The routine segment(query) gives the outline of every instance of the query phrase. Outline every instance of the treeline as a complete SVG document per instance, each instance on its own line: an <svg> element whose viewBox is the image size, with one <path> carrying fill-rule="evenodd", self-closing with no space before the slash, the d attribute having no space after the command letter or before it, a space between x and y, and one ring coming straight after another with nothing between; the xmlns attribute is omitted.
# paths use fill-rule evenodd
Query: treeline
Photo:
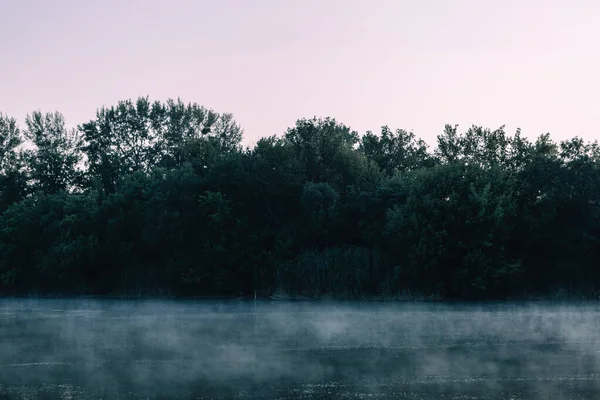
<svg viewBox="0 0 600 400"><path fill-rule="evenodd" d="M276 293L332 298L387 298L414 293L446 299L502 298L518 296L544 296L561 291L596 297L600 286L600 147L577 138L556 144L546 133L531 142L517 133L473 127L462 133L448 124L432 150L410 132L383 127L378 134L368 132L361 136L334 119L302 119L280 137L264 137L252 148L242 148L242 130L230 114L219 114L196 104L186 104L181 101L153 102L144 97L98 110L95 118L69 131L61 113L31 112L22 128L10 117L0 113L0 294L90 294L198 296L265 296Z"/></svg>

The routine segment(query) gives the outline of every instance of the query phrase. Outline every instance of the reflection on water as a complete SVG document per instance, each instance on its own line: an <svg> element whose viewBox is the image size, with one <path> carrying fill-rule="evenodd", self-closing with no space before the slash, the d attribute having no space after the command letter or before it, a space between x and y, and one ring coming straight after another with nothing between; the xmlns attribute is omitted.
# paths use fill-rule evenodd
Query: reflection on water
<svg viewBox="0 0 600 400"><path fill-rule="evenodd" d="M466 304L305 303L81 300L9 300L0 300L0 399L25 398L67 398L71 399L108 398L134 399L143 398L267 398L290 399L305 398L488 399L575 399L600 398L600 304L502 303Z"/></svg>

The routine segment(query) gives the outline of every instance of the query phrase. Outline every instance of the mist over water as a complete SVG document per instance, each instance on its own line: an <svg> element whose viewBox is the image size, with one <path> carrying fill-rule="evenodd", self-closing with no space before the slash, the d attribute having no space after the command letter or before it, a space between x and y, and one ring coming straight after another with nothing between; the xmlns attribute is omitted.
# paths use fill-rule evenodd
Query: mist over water
<svg viewBox="0 0 600 400"><path fill-rule="evenodd" d="M600 303L482 303L478 304L446 303L318 303L169 301L0 299L0 399L25 398L279 398L364 398L433 399L437 398L514 399L546 398L557 399L600 398Z"/></svg>

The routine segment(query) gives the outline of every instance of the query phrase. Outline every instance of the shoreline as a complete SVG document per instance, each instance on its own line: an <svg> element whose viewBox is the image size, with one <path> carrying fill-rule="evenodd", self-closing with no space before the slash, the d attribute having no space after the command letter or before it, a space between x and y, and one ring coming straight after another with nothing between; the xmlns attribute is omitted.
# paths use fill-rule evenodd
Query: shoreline
<svg viewBox="0 0 600 400"><path fill-rule="evenodd" d="M344 303L348 302L357 303L501 303L524 302L600 302L600 297L582 296L525 296L488 299L433 298L429 296L376 296L361 298L354 298L348 297L340 298L332 296L312 297L300 295L241 296L183 296L149 295L127 295L123 294L101 295L55 294L21 294L17 295L0 295L0 300L15 299L61 300L116 300L131 301L136 300L140 301L149 300L194 301L253 302L297 302L318 303L331 302Z"/></svg>

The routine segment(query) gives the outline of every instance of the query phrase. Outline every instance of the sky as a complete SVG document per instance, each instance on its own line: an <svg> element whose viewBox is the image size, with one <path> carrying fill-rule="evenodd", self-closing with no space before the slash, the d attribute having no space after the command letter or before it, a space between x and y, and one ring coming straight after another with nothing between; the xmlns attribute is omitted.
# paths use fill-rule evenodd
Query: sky
<svg viewBox="0 0 600 400"><path fill-rule="evenodd" d="M548 131L556 141L578 136L588 140L600 139L600 0L163 0L0 0L0 111L23 122L27 114L35 110L62 112L70 127L93 119L97 108L142 95L160 101L178 97L187 102L195 102L219 112L231 112L244 129L245 143L252 146L260 137L282 134L300 118L331 116L362 134L368 130L378 132L382 125L412 131L432 146L446 124L458 124L461 131L474 124L494 129L504 125L511 135L518 127L530 139Z"/></svg>

